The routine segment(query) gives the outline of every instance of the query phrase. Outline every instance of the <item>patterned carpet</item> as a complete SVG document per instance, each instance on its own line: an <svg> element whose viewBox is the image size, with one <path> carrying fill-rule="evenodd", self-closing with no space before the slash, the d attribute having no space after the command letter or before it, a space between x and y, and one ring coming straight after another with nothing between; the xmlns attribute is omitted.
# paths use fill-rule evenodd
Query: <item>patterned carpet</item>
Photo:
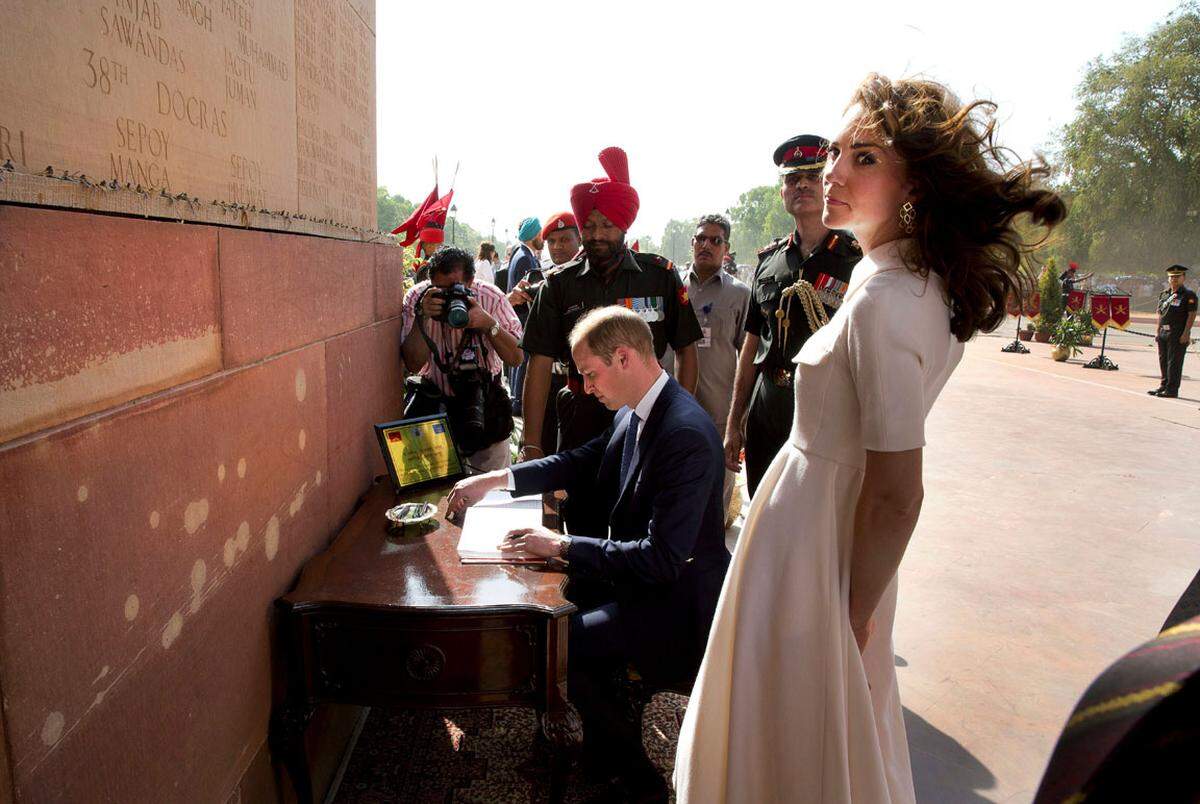
<svg viewBox="0 0 1200 804"><path fill-rule="evenodd" d="M537 727L534 710L526 708L447 710L439 712L374 708L367 719L336 795L335 804L391 804L504 803L544 802L548 801L548 776L545 759L535 741ZM688 699L667 692L654 697L643 716L643 745L657 768L669 779L673 764L679 723ZM575 770L568 781L567 802L581 802L597 792Z"/></svg>

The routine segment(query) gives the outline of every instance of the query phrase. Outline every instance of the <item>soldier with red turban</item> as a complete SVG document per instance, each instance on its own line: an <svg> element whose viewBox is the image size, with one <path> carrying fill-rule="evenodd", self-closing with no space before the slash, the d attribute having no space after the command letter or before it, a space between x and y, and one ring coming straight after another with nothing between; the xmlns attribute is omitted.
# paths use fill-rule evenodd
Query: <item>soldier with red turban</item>
<svg viewBox="0 0 1200 804"><path fill-rule="evenodd" d="M669 344L676 353L677 379L689 392L694 392L698 374L695 344L703 334L677 273L669 260L654 254L634 253L626 246L625 236L637 217L640 197L631 183L627 156L622 149L610 146L598 155L606 175L574 186L570 194L573 219L582 237L582 251L574 259L548 272L527 319L522 346L530 356L525 383L523 460L582 445L603 432L612 421L613 413L583 391L582 380L572 361L567 336L582 314L597 307L616 304L632 309L651 326L657 357L661 360ZM545 405L555 375L564 386L550 402L558 413L558 433L553 444L551 433L543 433ZM568 500L564 513L570 528L585 527L595 530L604 523L589 518ZM559 214L550 223L565 220Z"/></svg>

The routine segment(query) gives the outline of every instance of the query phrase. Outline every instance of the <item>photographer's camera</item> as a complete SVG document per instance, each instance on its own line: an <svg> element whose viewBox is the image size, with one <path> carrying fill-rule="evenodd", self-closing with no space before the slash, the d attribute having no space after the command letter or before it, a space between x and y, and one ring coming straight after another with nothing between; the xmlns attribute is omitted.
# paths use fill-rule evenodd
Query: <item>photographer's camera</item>
<svg viewBox="0 0 1200 804"><path fill-rule="evenodd" d="M445 302L441 313L433 318L452 327L460 329L467 327L469 316L470 300L475 294L460 283L456 283L434 292Z"/></svg>

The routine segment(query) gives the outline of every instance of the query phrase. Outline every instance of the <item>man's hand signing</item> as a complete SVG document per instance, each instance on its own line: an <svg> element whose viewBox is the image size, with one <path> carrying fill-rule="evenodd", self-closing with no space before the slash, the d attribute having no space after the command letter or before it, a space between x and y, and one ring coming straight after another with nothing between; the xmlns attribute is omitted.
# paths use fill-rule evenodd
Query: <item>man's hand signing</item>
<svg viewBox="0 0 1200 804"><path fill-rule="evenodd" d="M523 552L542 558L563 558L570 541L568 537L561 535L543 527L517 529L510 532L500 546L502 552L507 553Z"/></svg>

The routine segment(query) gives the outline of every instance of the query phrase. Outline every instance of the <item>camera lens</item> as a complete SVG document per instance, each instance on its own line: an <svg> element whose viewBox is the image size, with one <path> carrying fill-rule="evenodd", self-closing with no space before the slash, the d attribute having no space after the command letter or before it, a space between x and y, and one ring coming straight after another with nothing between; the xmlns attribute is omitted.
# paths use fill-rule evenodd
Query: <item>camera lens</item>
<svg viewBox="0 0 1200 804"><path fill-rule="evenodd" d="M457 328L463 328L467 326L469 315L467 302L461 298L452 298L448 304L446 314L447 323L451 326Z"/></svg>

